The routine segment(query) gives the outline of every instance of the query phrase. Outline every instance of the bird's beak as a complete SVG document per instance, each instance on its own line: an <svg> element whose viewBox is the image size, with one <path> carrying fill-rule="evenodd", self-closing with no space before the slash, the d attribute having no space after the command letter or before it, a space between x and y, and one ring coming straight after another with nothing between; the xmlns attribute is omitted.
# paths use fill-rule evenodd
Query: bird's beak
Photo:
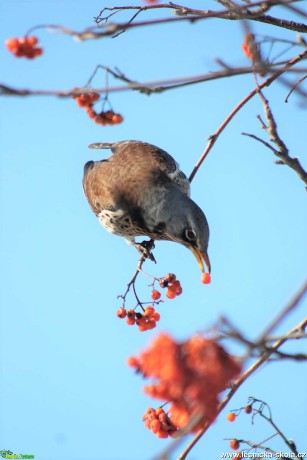
<svg viewBox="0 0 307 460"><path fill-rule="evenodd" d="M198 263L200 268L202 271L203 272L205 271L203 262L205 262L206 265L210 274L211 271L211 266L210 261L208 256L207 251L202 252L197 249L198 248L192 247L191 249Z"/></svg>

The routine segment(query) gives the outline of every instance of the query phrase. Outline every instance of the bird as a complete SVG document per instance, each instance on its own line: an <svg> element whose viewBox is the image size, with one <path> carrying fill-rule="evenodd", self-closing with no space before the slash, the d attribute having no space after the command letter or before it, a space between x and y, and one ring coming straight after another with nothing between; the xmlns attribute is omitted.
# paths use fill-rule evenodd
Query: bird
<svg viewBox="0 0 307 460"><path fill-rule="evenodd" d="M132 140L113 142L99 142L88 145L90 149L110 149L112 154L109 158L98 161L88 161L84 166L83 189L89 204L102 226L111 233L121 236L151 258L147 251L147 245L151 249L150 243L156 240L164 240L178 243L188 248L194 255L202 272L205 272L205 264L210 274L211 269L210 260L208 254L209 228L205 214L201 209L190 197L190 183L187 177L180 169L179 165L172 156L160 148L145 142ZM150 242L137 243L134 238L138 236L150 237Z"/></svg>

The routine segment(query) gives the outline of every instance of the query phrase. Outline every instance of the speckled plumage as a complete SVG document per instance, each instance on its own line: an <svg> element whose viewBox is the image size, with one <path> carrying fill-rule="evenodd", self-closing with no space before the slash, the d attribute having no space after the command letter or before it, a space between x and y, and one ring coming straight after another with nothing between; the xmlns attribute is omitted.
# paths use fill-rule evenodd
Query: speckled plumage
<svg viewBox="0 0 307 460"><path fill-rule="evenodd" d="M207 249L209 234L209 228L204 214L198 206L189 198L190 190L190 183L175 160L166 152L150 144L137 141L122 141L124 142L90 144L90 148L112 149L113 155L107 159L95 162L91 161L85 164L83 183L84 191L89 204L103 226L109 231L133 241L135 236L144 235L156 240L168 240L180 243L191 249L201 266L200 258L204 259L210 271L210 264L207 254ZM195 251L199 253L197 257Z"/></svg>

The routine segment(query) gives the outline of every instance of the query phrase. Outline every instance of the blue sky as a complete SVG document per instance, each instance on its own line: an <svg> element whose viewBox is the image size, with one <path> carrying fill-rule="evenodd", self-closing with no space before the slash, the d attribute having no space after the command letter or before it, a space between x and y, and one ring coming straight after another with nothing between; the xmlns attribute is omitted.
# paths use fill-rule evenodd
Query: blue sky
<svg viewBox="0 0 307 460"><path fill-rule="evenodd" d="M142 425L142 415L153 402L142 394L143 381L124 365L126 358L142 349L159 330L184 338L215 323L221 314L226 316L251 339L256 338L298 289L306 274L306 193L302 182L287 166L276 166L271 151L240 133L244 131L266 138L255 116L264 113L259 99L255 98L240 112L222 134L192 183L192 197L206 213L211 231L209 250L212 267L212 285L201 285L199 268L190 251L173 243L159 242L154 250L158 265L147 262L144 269L156 276L175 272L183 287L183 295L160 306L161 320L158 329L142 334L116 318L115 313L120 304L116 297L123 292L135 269L138 255L124 240L107 233L97 222L84 197L81 185L84 162L108 156L108 151L91 151L86 148L91 142L136 139L157 144L176 158L184 172L189 174L204 148L208 139L237 103L254 87L253 77L248 75L206 83L149 97L133 92L111 94L112 107L126 118L123 124L111 127L96 126L72 100L49 97L1 97L1 258L0 447L18 453L34 454L38 460L64 459L91 460L150 459L169 443L155 437ZM43 56L32 61L16 59L0 46L1 82L19 88L46 89L68 89L85 84L97 64L116 66L130 78L143 81L195 75L219 69L214 59L219 58L234 66L248 65L241 51L243 32L240 23L211 20L197 23L134 29L116 38L77 43L70 37L41 30L37 33L44 49ZM276 422L288 437L296 440L298 451L306 451L306 365L290 362L278 362L263 367L240 389L228 407L232 409L244 405L249 395L269 402ZM0 44L10 36L22 36L31 26L39 24L60 24L80 31L93 24L93 19L106 4L93 1L4 1L1 6ZM298 156L306 168L306 115L295 93L285 105L288 88L277 82L266 93L278 123L279 132L293 156ZM191 453L191 459L218 458L221 452L230 450L223 438L236 437L260 442L272 433L272 429L259 421L252 427L244 416L232 425L227 422L223 414ZM254 23L254 33L295 40L295 33ZM306 301L282 323L276 333L285 333L306 315ZM148 279L139 277L138 288L144 300L149 296ZM288 346L289 351L303 350L304 342ZM94 82L100 88L104 83L104 74L98 74ZM278 450L288 451L275 439L269 445ZM284 58L300 53L298 48L287 53ZM292 17L281 9L275 15ZM193 6L201 8L204 2L194 1Z"/></svg>

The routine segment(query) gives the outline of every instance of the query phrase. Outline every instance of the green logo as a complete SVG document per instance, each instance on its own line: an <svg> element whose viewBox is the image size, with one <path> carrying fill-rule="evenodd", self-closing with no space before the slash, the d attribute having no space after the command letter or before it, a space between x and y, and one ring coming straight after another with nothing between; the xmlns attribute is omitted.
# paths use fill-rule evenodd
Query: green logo
<svg viewBox="0 0 307 460"><path fill-rule="evenodd" d="M14 454L12 451L8 450L1 450L0 453L0 457L7 459L33 459L36 457L32 454Z"/></svg>

